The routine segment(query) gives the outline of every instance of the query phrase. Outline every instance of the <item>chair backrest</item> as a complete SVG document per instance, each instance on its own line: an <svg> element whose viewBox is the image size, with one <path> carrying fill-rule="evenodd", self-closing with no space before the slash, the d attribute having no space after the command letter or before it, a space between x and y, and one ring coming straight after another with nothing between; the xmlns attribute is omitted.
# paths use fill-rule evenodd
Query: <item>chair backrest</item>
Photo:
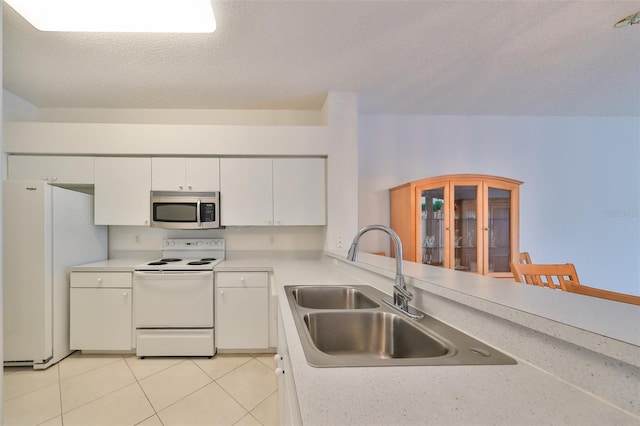
<svg viewBox="0 0 640 426"><path fill-rule="evenodd" d="M559 288L567 292L567 282L570 281L576 284L579 284L578 276L574 265L569 263L565 264L524 264L511 262L511 270L517 282L548 287L554 289Z"/></svg>
<svg viewBox="0 0 640 426"><path fill-rule="evenodd" d="M531 258L528 252L520 252L518 258L518 262L521 264L530 264L532 263Z"/></svg>
<svg viewBox="0 0 640 426"><path fill-rule="evenodd" d="M602 289L590 287L570 282L566 284L567 291L584 295L606 299L626 303L637 305L640 305L640 296L630 295L631 294L620 293Z"/></svg>
<svg viewBox="0 0 640 426"><path fill-rule="evenodd" d="M518 256L518 263L521 264L530 264L532 263L531 258L528 252L520 252ZM524 279L526 284L533 284L530 277L525 275Z"/></svg>

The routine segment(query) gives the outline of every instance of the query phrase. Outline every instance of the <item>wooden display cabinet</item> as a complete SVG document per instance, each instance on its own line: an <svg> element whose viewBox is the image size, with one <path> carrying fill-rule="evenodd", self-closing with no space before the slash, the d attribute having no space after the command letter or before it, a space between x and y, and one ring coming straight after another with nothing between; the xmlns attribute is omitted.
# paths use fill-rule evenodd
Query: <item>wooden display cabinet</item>
<svg viewBox="0 0 640 426"><path fill-rule="evenodd" d="M434 177L407 183L390 189L391 226L399 235L403 243L405 260L498 277L511 277L509 263L516 258L519 252L519 187L523 182L501 177L473 174L462 174Z"/></svg>

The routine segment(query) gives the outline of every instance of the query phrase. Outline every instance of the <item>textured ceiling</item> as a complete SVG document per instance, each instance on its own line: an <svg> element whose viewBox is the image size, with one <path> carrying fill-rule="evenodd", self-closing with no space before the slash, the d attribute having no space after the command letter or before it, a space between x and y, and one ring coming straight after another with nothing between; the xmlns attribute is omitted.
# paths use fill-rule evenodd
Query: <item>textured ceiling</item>
<svg viewBox="0 0 640 426"><path fill-rule="evenodd" d="M213 1L218 27L214 34L102 34L38 32L5 4L3 34L4 88L40 107L155 108L254 109L319 109L328 91L357 91L360 113L421 114L553 115L640 116L640 25L614 29L614 22L640 9L640 1L311 1L236 1Z"/></svg>

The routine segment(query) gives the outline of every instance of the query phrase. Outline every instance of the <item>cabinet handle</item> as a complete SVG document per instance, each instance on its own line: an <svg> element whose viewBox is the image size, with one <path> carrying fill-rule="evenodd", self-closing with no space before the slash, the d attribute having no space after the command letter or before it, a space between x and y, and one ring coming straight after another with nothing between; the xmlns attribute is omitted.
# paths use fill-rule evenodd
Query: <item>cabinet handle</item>
<svg viewBox="0 0 640 426"><path fill-rule="evenodd" d="M121 295L125 297L129 295L127 294L129 293L125 292Z"/></svg>
<svg viewBox="0 0 640 426"><path fill-rule="evenodd" d="M181 190L185 189L183 187L183 186L180 185L179 188Z"/></svg>
<svg viewBox="0 0 640 426"><path fill-rule="evenodd" d="M487 227L483 229L486 231L489 231L491 229Z"/></svg>
<svg viewBox="0 0 640 426"><path fill-rule="evenodd" d="M97 281L98 283L102 284L103 280L103 278L98 278Z"/></svg>
<svg viewBox="0 0 640 426"><path fill-rule="evenodd" d="M58 180L58 178L57 177L53 177L52 180L53 182L54 180L54 182Z"/></svg>
<svg viewBox="0 0 640 426"><path fill-rule="evenodd" d="M283 356L277 353L274 355L274 359L276 362L281 361L283 360Z"/></svg>
<svg viewBox="0 0 640 426"><path fill-rule="evenodd" d="M224 291L220 290L222 291L219 291L219 293L220 295L224 295Z"/></svg>
<svg viewBox="0 0 640 426"><path fill-rule="evenodd" d="M244 282L246 281L244 277L241 277L240 280L242 283L246 283Z"/></svg>
<svg viewBox="0 0 640 426"><path fill-rule="evenodd" d="M449 227L444 228L448 231L452 228Z"/></svg>
<svg viewBox="0 0 640 426"><path fill-rule="evenodd" d="M190 186L189 184L188 189L191 190L192 188L191 184Z"/></svg>
<svg viewBox="0 0 640 426"><path fill-rule="evenodd" d="M285 372L284 371L282 368L279 367L274 370L274 374L277 376L284 375Z"/></svg>

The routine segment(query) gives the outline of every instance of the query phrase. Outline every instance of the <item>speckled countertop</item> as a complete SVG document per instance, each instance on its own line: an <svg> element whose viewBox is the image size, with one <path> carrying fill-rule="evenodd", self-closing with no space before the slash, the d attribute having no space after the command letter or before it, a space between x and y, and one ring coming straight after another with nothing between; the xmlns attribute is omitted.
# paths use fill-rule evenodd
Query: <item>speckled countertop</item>
<svg viewBox="0 0 640 426"><path fill-rule="evenodd" d="M518 365L477 366L314 368L307 364L284 290L285 285L358 284L368 283L390 294L394 267L393 259L363 254L360 265L345 262L343 253L334 251L321 259L250 257L226 260L216 267L216 271L268 271L274 274L275 291L280 301L279 314L283 322L302 420L305 425L405 425L413 424L464 425L586 425L619 424L640 425L640 408L637 403L640 392L640 307L556 292L475 275L405 262L405 272L409 284L416 289L418 307L516 358ZM78 267L72 270L115 270L143 262L125 260L99 262Z"/></svg>
<svg viewBox="0 0 640 426"><path fill-rule="evenodd" d="M111 259L85 264L73 266L68 269L72 272L133 272L135 266L150 261L150 259L146 258L126 258L124 259Z"/></svg>
<svg viewBox="0 0 640 426"><path fill-rule="evenodd" d="M639 415L617 407L551 373L543 371L540 367L491 341L486 341L517 359L518 365L492 366L464 366L353 368L314 368L307 364L292 316L282 286L294 284L360 284L360 279L350 272L313 264L298 264L295 268L277 278L279 299L286 302L280 305L303 423L307 425L397 425L417 424L462 425L534 425L640 424ZM637 397L638 386L634 391L632 382L626 392L630 398ZM454 274L468 283L476 276L469 277L458 272ZM635 309L636 319L640 319L640 309ZM640 386L640 379L636 377L635 385ZM383 267L389 259L381 259Z"/></svg>

